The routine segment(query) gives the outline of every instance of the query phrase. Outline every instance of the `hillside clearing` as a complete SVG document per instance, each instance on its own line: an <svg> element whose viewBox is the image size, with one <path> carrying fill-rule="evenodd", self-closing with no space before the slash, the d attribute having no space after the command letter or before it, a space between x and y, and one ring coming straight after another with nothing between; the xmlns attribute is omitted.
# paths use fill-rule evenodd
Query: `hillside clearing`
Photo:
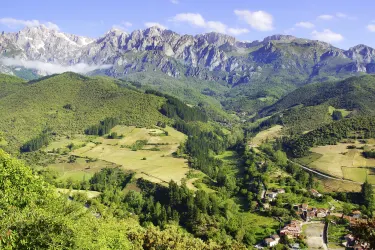
<svg viewBox="0 0 375 250"><path fill-rule="evenodd" d="M319 171L336 177L360 182L364 182L367 177L370 183L375 184L375 174L374 176L375 159L367 159L362 156L363 149L360 149L365 145L374 147L372 146L374 145L362 144L357 141L354 143L340 143L336 145L329 145L316 147L311 149L312 154L303 158L299 159L299 162ZM348 145L355 145L356 149L348 149Z"/></svg>
<svg viewBox="0 0 375 250"><path fill-rule="evenodd" d="M264 142L267 140L273 140L279 136L280 136L283 126L279 125L275 125L275 126L260 132L252 139L252 144L254 147L258 147Z"/></svg>
<svg viewBox="0 0 375 250"><path fill-rule="evenodd" d="M158 183L166 183L173 180L181 184L181 179L185 178L186 174L189 170L188 165L186 160L182 158L177 158L172 155L176 152L180 144L186 139L185 135L170 127L163 129L152 129L129 127L121 126L117 126L110 132L116 132L124 137L119 139L107 139L104 137L100 137L85 146L72 152L73 155L85 158L93 158L121 166L125 170L135 171L137 178L143 178ZM136 150L132 147L136 142L141 141L147 141L147 144L141 148ZM164 135L167 131L168 136Z"/></svg>

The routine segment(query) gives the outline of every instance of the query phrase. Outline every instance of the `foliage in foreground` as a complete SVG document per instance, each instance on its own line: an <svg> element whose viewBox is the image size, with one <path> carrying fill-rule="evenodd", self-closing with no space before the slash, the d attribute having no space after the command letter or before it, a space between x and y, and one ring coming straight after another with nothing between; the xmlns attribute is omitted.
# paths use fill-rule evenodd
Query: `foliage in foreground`
<svg viewBox="0 0 375 250"><path fill-rule="evenodd" d="M114 218L103 205L97 204L97 210L86 209L83 204L68 200L66 196L59 196L54 188L48 184L41 178L33 174L30 168L24 165L21 161L14 159L0 149L0 249L16 249L244 249L241 245L225 244L219 245L213 242L207 243L181 231L178 227L171 225L166 225L166 229L162 231L158 228L153 226L146 228L141 227L136 220L127 217L119 218ZM97 214L100 209L100 217L95 217L93 213Z"/></svg>

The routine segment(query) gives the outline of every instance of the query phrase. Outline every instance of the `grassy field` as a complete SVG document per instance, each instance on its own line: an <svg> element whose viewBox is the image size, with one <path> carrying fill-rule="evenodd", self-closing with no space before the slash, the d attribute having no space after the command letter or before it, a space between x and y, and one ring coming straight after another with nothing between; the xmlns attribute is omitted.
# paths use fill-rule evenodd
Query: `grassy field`
<svg viewBox="0 0 375 250"><path fill-rule="evenodd" d="M343 117L349 116L348 115L352 112L345 109L337 109L331 106L330 105L328 110L330 115L334 114L333 113L333 111L340 111L342 113Z"/></svg>
<svg viewBox="0 0 375 250"><path fill-rule="evenodd" d="M259 146L268 139L268 140L272 140L278 137L281 133L283 126L279 125L277 125L270 128L260 132L252 139L252 142L251 142L254 147L258 147Z"/></svg>
<svg viewBox="0 0 375 250"><path fill-rule="evenodd" d="M58 188L55 190L59 193L64 194L68 194L72 195L76 193L85 193L89 199L95 198L99 196L100 196L101 193L96 191L77 190L73 190L67 189Z"/></svg>
<svg viewBox="0 0 375 250"><path fill-rule="evenodd" d="M346 182L324 178L317 178L319 179L325 192L359 192L361 189L361 185L359 184Z"/></svg>
<svg viewBox="0 0 375 250"><path fill-rule="evenodd" d="M55 171L59 173L60 178L59 176L58 180L66 181L67 179L71 179L75 181L82 181L86 180L87 181L97 172L104 168L113 168L118 166L110 162L102 161L103 160L98 160L94 162L88 162L83 158L79 158L73 163L69 163L67 156L59 158L59 162L49 165L48 168Z"/></svg>
<svg viewBox="0 0 375 250"><path fill-rule="evenodd" d="M358 142L352 143L340 143L336 145L332 145L320 146L312 149L312 155L302 158L298 161L310 167L333 176L360 182L364 182L367 176L370 183L375 184L375 177L374 173L375 165L375 159L367 159L362 156L363 149L359 149L366 145L373 148L373 144L362 144ZM354 145L358 148L352 149L348 149L348 145Z"/></svg>
<svg viewBox="0 0 375 250"><path fill-rule="evenodd" d="M157 183L165 183L170 181L171 179L179 183L186 175L189 169L186 160L182 158L177 158L172 155L176 152L180 144L186 139L185 135L170 127L163 129L151 129L121 126L117 126L110 132L115 132L124 137L117 139L107 139L104 137L99 137L92 142L87 144L83 147L73 151L72 154L83 158L93 158L121 166L125 170L135 171L137 179L141 177ZM140 149L136 150L131 147L139 140L147 141L146 145Z"/></svg>
<svg viewBox="0 0 375 250"><path fill-rule="evenodd" d="M279 222L271 217L267 217L263 216L253 213L243 213L241 224L246 230L247 231L252 232L257 241L261 241L264 237L268 237L271 234L276 233L276 232L279 228Z"/></svg>
<svg viewBox="0 0 375 250"><path fill-rule="evenodd" d="M330 223L329 227L328 228L328 247L333 249L337 249L341 247L343 249L344 249L342 243L345 242L344 236L350 232L345 225L337 224Z"/></svg>

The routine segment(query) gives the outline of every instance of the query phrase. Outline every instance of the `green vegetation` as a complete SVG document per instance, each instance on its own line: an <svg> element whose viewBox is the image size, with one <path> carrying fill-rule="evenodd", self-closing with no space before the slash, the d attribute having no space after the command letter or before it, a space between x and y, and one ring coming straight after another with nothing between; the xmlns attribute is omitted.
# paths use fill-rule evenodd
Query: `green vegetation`
<svg viewBox="0 0 375 250"><path fill-rule="evenodd" d="M49 139L48 132L44 132L37 137L25 143L20 149L21 152L30 152L35 151L43 147L48 145Z"/></svg>
<svg viewBox="0 0 375 250"><path fill-rule="evenodd" d="M345 236L350 233L349 226L349 222L344 219L339 219L336 217L333 217L333 216L329 218L330 220L328 228L328 242L330 247L335 248L340 247L342 246L342 242L346 242L345 241L344 235Z"/></svg>
<svg viewBox="0 0 375 250"><path fill-rule="evenodd" d="M251 118L246 118L240 122L234 117L222 110L218 100L227 100L226 107L234 107L242 102L233 96L224 96L227 86L214 86L207 82L190 86L182 94L181 85L187 79L177 80L176 86L157 87L159 83L129 82L102 77L86 77L71 73L45 77L25 84L14 78L9 80L14 86L5 88L8 94L0 95L0 115L3 119L0 123L0 146L32 164L32 170L0 150L0 244L0 248L33 249L61 248L70 249L246 249L275 233L288 222L301 218L294 205L308 202L313 207L330 208L334 206L348 214L353 209L359 209L367 216L371 216L374 206L370 166L364 165L360 174L369 174L369 181L362 186L362 192L342 193L325 193L320 181L315 176L287 159L287 155L296 157L307 156L299 160L306 165L327 159L322 152L315 151L317 146L331 145L343 147L346 151L341 152L344 157L354 157L359 151L370 152L375 125L374 117L365 116L346 118L350 109L355 116L354 108L332 102L301 103L297 106L269 111L270 116L262 120L262 113ZM292 85L266 91L259 86L253 86L256 99L243 104L255 103L251 111L272 103ZM352 169L340 166L340 171L353 176ZM166 88L173 90L170 95L155 91ZM253 50L249 56L256 58L259 51ZM315 196L311 189L321 192L322 196ZM278 192L276 197L269 199L272 192ZM295 240L305 246L303 238ZM280 248L286 247L287 242L282 241ZM339 144L343 139L347 139L347 144ZM275 82L280 80L275 76L271 80ZM184 96L182 101L174 96ZM311 149L315 153L307 157ZM271 71L265 66L264 72ZM251 125L246 120L255 121ZM358 110L365 110L362 105ZM53 186L60 188L58 192Z"/></svg>
<svg viewBox="0 0 375 250"><path fill-rule="evenodd" d="M353 77L340 81L310 84L296 90L289 94L273 105L263 110L262 113L266 113L282 111L298 105L311 106L316 106L322 104L328 104L336 108L341 109L356 110L364 114L374 114L374 105L375 77L371 75L364 75L366 76Z"/></svg>
<svg viewBox="0 0 375 250"><path fill-rule="evenodd" d="M339 120L345 117L359 115L374 115L375 106L374 105L375 101L374 97L375 89L375 77L371 75L352 77L344 80L311 84L301 87L282 98L274 104L261 110L257 116L252 119L254 120L268 116L272 116L271 120L260 125L263 127L267 125L278 124L283 125L287 128L286 131L291 134L300 133L316 129L322 125L331 123L332 121Z"/></svg>
<svg viewBox="0 0 375 250"><path fill-rule="evenodd" d="M0 98L0 104L1 108L0 113L2 120L0 124L0 131L4 131L4 136L8 144L8 149L14 151L26 142L48 128L53 134L69 136L76 133L81 133L90 126L98 124L106 118L111 117L117 118L121 124L141 126L145 127L154 125L158 122L168 122L168 120L158 111L164 102L163 98L157 97L153 95L148 95L124 88L118 87L115 80L108 78L91 78L85 77L72 73L66 73L59 75L55 75L44 78L25 84L20 85L18 89L12 93ZM67 109L63 107L69 104L75 109Z"/></svg>
<svg viewBox="0 0 375 250"><path fill-rule="evenodd" d="M367 138L372 138L372 135L375 135L375 117L363 117L359 117L341 120L321 127L308 133L302 135L298 135L289 139L285 139L284 144L284 149L294 157L300 157L304 156L308 154L310 148L321 145L334 145L344 138L349 138L352 132L360 132L360 135L355 135L355 139L356 137Z"/></svg>
<svg viewBox="0 0 375 250"><path fill-rule="evenodd" d="M95 200L90 201L90 209L85 209L82 203L78 201L68 201L65 196L59 196L52 187L39 178L32 174L32 170L19 161L13 159L0 149L0 181L0 189L2 194L0 198L1 213L0 220L0 248L5 249L142 249L164 249L168 248L179 249L185 249L189 247L196 249L246 249L240 244L229 240L220 244L214 242L206 243L183 232L174 225L165 225L164 230L151 226L145 228L141 227L136 220L126 216L114 216L111 210L106 209ZM23 193L19 192L19 187L22 187Z"/></svg>
<svg viewBox="0 0 375 250"><path fill-rule="evenodd" d="M132 145L131 146L131 150L134 151L140 150L146 145L148 141L146 140L138 140Z"/></svg>
<svg viewBox="0 0 375 250"><path fill-rule="evenodd" d="M365 209L363 209L366 213L367 214L372 217L373 211L374 207L375 209L374 191L372 185L366 180L363 184L362 186L361 193L363 201L363 205L365 206Z"/></svg>
<svg viewBox="0 0 375 250"><path fill-rule="evenodd" d="M99 125L94 125L85 130L85 134L90 135L97 135L102 136L109 133L112 128L119 124L119 120L115 118L107 118L102 121L101 121Z"/></svg>

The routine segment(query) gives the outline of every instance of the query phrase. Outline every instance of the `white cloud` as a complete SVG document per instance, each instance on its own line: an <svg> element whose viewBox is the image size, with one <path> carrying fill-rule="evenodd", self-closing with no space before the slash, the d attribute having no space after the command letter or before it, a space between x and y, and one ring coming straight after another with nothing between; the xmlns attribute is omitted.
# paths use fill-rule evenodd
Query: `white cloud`
<svg viewBox="0 0 375 250"><path fill-rule="evenodd" d="M313 23L309 22L298 22L300 23L296 23L295 26L298 27L302 28L311 29L315 27L315 25Z"/></svg>
<svg viewBox="0 0 375 250"><path fill-rule="evenodd" d="M273 29L273 19L272 15L266 12L262 11L257 11L253 12L246 10L235 10L234 12L239 18L243 20L253 28L257 30L264 31L268 31Z"/></svg>
<svg viewBox="0 0 375 250"><path fill-rule="evenodd" d="M177 0L170 0L171 3L175 4L179 4L179 1Z"/></svg>
<svg viewBox="0 0 375 250"><path fill-rule="evenodd" d="M342 41L344 38L341 34L332 32L332 31L328 29L325 29L321 32L319 32L315 30L311 33L313 39L318 40L324 41L329 43L333 43Z"/></svg>
<svg viewBox="0 0 375 250"><path fill-rule="evenodd" d="M367 29L371 32L375 32L375 24L369 24L368 26L367 24Z"/></svg>
<svg viewBox="0 0 375 250"><path fill-rule="evenodd" d="M125 21L127 22L122 22L121 24L126 27L131 27L133 24L130 22L129 22Z"/></svg>
<svg viewBox="0 0 375 250"><path fill-rule="evenodd" d="M27 60L23 60L16 58L0 58L1 63L7 66L21 66L26 68L38 70L50 74L61 73L70 71L71 72L79 73L84 74L94 70L101 69L108 69L112 67L112 65L90 65L83 63L73 65L65 66L58 64Z"/></svg>
<svg viewBox="0 0 375 250"><path fill-rule="evenodd" d="M249 32L249 30L244 28L228 28L227 32L228 30L228 34L229 33L236 36L237 35L245 34Z"/></svg>
<svg viewBox="0 0 375 250"><path fill-rule="evenodd" d="M210 32L211 31L222 33L226 33L227 26L224 24L220 22L216 21L209 21L207 22L206 23L207 28Z"/></svg>
<svg viewBox="0 0 375 250"><path fill-rule="evenodd" d="M12 18L0 18L0 24L4 25L10 28L17 28L26 26L29 27L33 27L37 26L44 25L48 28L51 29L59 30L59 27L55 24L51 22L42 22L38 20L24 20Z"/></svg>
<svg viewBox="0 0 375 250"><path fill-rule="evenodd" d="M133 25L131 22L124 21L122 22L118 25L113 25L112 28L117 29L119 29L125 31Z"/></svg>
<svg viewBox="0 0 375 250"><path fill-rule="evenodd" d="M203 28L209 31L217 32L226 34L239 35L246 33L250 32L249 31L248 29L240 28L228 28L228 26L221 22L217 21L206 21L201 14L197 13L182 13L175 15L170 21L177 23L188 23L193 26L196 27Z"/></svg>
<svg viewBox="0 0 375 250"><path fill-rule="evenodd" d="M153 22L146 22L144 25L148 28L153 27L154 27L154 26L159 28L162 29L167 29L167 27L163 25L159 24L161 23Z"/></svg>
<svg viewBox="0 0 375 250"><path fill-rule="evenodd" d="M336 12L336 16L340 18L348 18L348 15L347 15L343 13L338 12L337 14Z"/></svg>
<svg viewBox="0 0 375 250"><path fill-rule="evenodd" d="M326 15L322 15L318 16L318 19L323 20L331 20L335 17L334 16L325 14Z"/></svg>
<svg viewBox="0 0 375 250"><path fill-rule="evenodd" d="M178 14L171 19L171 21L178 22L185 22L189 23L194 26L203 27L207 26L206 25L206 22L202 16L198 13L182 13Z"/></svg>

